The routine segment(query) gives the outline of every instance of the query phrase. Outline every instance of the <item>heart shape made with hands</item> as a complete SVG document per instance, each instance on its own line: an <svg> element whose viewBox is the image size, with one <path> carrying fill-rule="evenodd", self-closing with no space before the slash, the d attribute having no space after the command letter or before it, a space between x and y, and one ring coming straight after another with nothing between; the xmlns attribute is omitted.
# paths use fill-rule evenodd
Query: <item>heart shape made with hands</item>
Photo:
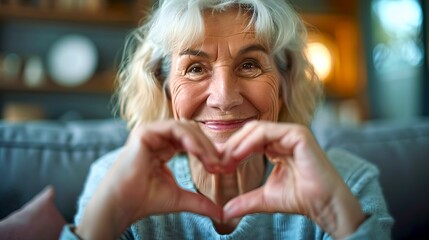
<svg viewBox="0 0 429 240"><path fill-rule="evenodd" d="M305 215L311 217L314 210L319 211L339 188L344 188L344 183L325 155L308 129L302 126L259 121L247 124L227 140L222 149L216 149L219 161L205 160L203 155L197 156L203 164L206 171L213 174L221 174L230 173L237 170L244 161L248 161L255 154L265 155L274 166L265 183L261 186L261 182L255 187L251 188L246 192L231 199L223 206L222 214L224 222L226 221L252 213L269 213L280 212Z"/></svg>
<svg viewBox="0 0 429 240"><path fill-rule="evenodd" d="M269 213L280 212L298 214L310 216L309 209L319 208L325 204L343 183L341 178L330 163L312 135L308 128L294 124L279 123L256 121L248 123L228 138L221 149L216 148L212 141L192 122L167 121L154 124L149 127L138 130L132 134L129 146L130 160L136 170L134 179L136 184L141 184L142 176L146 180L143 184L148 186L147 191L141 193L141 197L154 211L142 208L142 214L138 217L159 213L185 211L197 213L226 221L251 213ZM200 170L202 174L224 174L242 170L239 166L249 167L249 162L264 162L248 158L256 154L268 156L269 160L275 164L264 185L260 186L262 177L256 186L248 188L244 193L228 201L222 208L208 198L209 194L205 193L199 189L203 194L190 193L178 188L171 172L163 167L171 158L176 152L185 152L195 157L193 161L200 163L199 169L191 167L194 173ZM124 163L124 172L129 172L130 163ZM177 202L173 203L169 200L176 198ZM241 165L242 161L250 161L245 164ZM129 190L134 194L132 185ZM153 174L154 170L162 174ZM141 162L142 156L147 160ZM164 202L160 199L170 199Z"/></svg>
<svg viewBox="0 0 429 240"><path fill-rule="evenodd" d="M219 161L213 161L208 163L201 160L197 160L195 156L191 157L190 162L190 166L194 165L194 170L190 172L202 172L203 167L206 173L215 174L218 181L223 177L227 175L231 176L232 173L240 174L239 171L243 174L241 177L233 176L236 178L240 178L241 181L237 179L237 185L239 181L244 184L248 184L247 186L239 186L243 189L239 191L238 189L233 191L241 192L245 189L244 193L237 196L224 202L212 202L218 205L223 210L222 214L222 222L227 222L237 217L240 217L247 214L270 211L266 209L260 208L265 200L264 199L264 192L265 184L261 186L261 183L266 172L265 165L262 154L256 156L253 151L248 154L234 155L232 151L223 147L222 149L216 149L219 157ZM204 191L198 189L199 193L210 200L211 200L209 195L214 190L210 189ZM248 165L246 170L251 170L247 173L244 173L238 169L243 165ZM199 186L196 179L193 178L195 186ZM253 167L248 168L249 164L253 164ZM255 160L260 156L261 161ZM207 186L207 182L200 185ZM264 147L259 147L261 151ZM261 171L254 170L258 168ZM249 186L249 182L253 182ZM195 164L199 165L195 167Z"/></svg>

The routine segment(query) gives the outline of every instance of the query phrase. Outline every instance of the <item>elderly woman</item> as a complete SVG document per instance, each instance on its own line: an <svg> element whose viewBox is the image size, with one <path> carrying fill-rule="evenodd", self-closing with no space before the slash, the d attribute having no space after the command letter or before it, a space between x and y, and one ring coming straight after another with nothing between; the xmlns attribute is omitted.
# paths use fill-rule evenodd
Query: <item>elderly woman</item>
<svg viewBox="0 0 429 240"><path fill-rule="evenodd" d="M61 238L110 239L118 237L144 239L317 239L341 238L388 239L393 220L388 213L377 178L377 168L339 149L324 154L308 128L320 94L317 78L304 53L306 30L301 20L287 3L279 0L163 0L146 24L137 29L127 47L127 52L119 76L119 99L122 112L132 130L125 146L97 161L93 166L80 201L75 227L66 226Z"/></svg>

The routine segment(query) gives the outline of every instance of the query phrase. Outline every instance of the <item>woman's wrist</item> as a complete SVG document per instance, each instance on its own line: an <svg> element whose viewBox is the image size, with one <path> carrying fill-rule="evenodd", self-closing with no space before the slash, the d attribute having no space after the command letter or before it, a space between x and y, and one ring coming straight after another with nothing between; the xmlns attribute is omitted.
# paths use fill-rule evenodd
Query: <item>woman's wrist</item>
<svg viewBox="0 0 429 240"><path fill-rule="evenodd" d="M314 220L322 229L328 233L335 239L343 239L348 236L354 233L365 220L367 217L362 210L360 204L358 200L348 189L345 185L337 190L337 191L323 209L319 213Z"/></svg>
<svg viewBox="0 0 429 240"><path fill-rule="evenodd" d="M115 239L123 233L129 225L129 216L123 212L119 206L122 206L116 200L112 190L106 190L110 188L101 187L99 192L94 195L92 200L89 202L81 221L74 232L80 237L84 239Z"/></svg>

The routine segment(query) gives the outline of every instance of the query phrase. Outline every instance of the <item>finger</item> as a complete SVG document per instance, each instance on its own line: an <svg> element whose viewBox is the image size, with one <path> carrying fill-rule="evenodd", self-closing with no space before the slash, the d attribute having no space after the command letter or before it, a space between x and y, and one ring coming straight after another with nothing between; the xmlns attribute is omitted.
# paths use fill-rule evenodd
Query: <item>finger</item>
<svg viewBox="0 0 429 240"><path fill-rule="evenodd" d="M219 161L218 154L215 148L208 138L207 138L197 126L188 121L165 121L152 124L153 125L142 127L137 133L138 137L140 137L142 143L149 148L154 155L165 149L174 148L173 152L186 151L200 159L203 163L209 172L213 172ZM162 157L166 162L169 158Z"/></svg>
<svg viewBox="0 0 429 240"><path fill-rule="evenodd" d="M260 123L257 121L252 121L248 123L244 125L245 126L231 136L228 140L225 145L227 147L225 147L223 152L226 154L230 153L232 150L236 149L243 139L246 139L248 135L250 135L258 125Z"/></svg>
<svg viewBox="0 0 429 240"><path fill-rule="evenodd" d="M243 216L248 214L260 212L268 212L269 210L264 200L263 193L263 187L258 189L254 190L239 196L231 200L224 206L223 211L223 221L228 221L234 218Z"/></svg>
<svg viewBox="0 0 429 240"><path fill-rule="evenodd" d="M232 152L238 147L239 147L243 140L244 139L248 138L249 135L253 134L254 130L257 126L258 122L257 121L253 121L248 123L245 126L237 132L231 136L225 144L225 148L223 149L221 163L222 167L226 169L227 171L230 170L235 170L237 165L240 164L244 157L240 157L238 158L234 156L232 156Z"/></svg>
<svg viewBox="0 0 429 240"><path fill-rule="evenodd" d="M235 168L245 159L251 155L257 153L265 153L265 149L267 144L269 144L266 134L267 129L258 123L251 128L247 129L246 135L242 135L237 138L233 139L234 143L233 144L233 148L224 154L222 161L222 166L227 169Z"/></svg>
<svg viewBox="0 0 429 240"><path fill-rule="evenodd" d="M253 129L252 133L242 140L238 146L230 153L230 157L234 159L239 159L245 157L253 152L259 152L268 153L272 155L276 155L280 154L285 155L294 155L297 146L301 147L309 142L309 133L308 129L302 126L287 124L276 124L268 122L262 122Z"/></svg>
<svg viewBox="0 0 429 240"><path fill-rule="evenodd" d="M267 124L261 124L256 127L253 131L253 133L246 138L242 140L239 146L232 151L231 156L234 158L240 158L244 157L252 152L263 152L270 143L274 141L278 141L281 135L280 132L284 132L280 130L275 131Z"/></svg>
<svg viewBox="0 0 429 240"><path fill-rule="evenodd" d="M204 166L208 171L212 173L216 171L219 164L219 154L214 146L208 138L201 130L197 125L190 122L184 124L182 123L180 128L174 129L173 134L176 140L180 141L182 143L184 150L195 156L202 162Z"/></svg>
<svg viewBox="0 0 429 240"><path fill-rule="evenodd" d="M218 164L218 162L220 155L218 151L212 142L204 133L199 126L195 121L188 121L185 127L188 127L190 132L194 135L196 140L197 140L198 144L201 144L206 151L204 155L211 154L213 154L212 159L208 159L209 161L214 159L215 157L215 162L212 163L217 164Z"/></svg>
<svg viewBox="0 0 429 240"><path fill-rule="evenodd" d="M184 211L191 212L207 216L213 219L218 222L220 222L222 215L222 208L203 195L181 189L180 198L176 207L178 212Z"/></svg>

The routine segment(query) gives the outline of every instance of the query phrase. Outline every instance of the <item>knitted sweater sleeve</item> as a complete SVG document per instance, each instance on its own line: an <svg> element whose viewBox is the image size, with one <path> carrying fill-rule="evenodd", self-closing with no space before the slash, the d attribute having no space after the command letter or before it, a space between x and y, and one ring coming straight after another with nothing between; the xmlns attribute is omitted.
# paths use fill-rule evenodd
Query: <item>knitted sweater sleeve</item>
<svg viewBox="0 0 429 240"><path fill-rule="evenodd" d="M83 191L78 201L77 214L75 215L74 224L65 225L62 232L60 239L65 240L78 240L79 238L73 231L74 227L78 225L82 217L86 207L89 201L100 183L109 170L111 166L117 158L119 154L120 148L102 157L95 162L91 166L90 171L85 183ZM130 230L126 230L118 239L133 239L133 237Z"/></svg>
<svg viewBox="0 0 429 240"><path fill-rule="evenodd" d="M351 236L346 239L391 239L391 230L394 220L390 215L383 194L381 187L378 180L379 172L376 166L353 155L345 151L338 149L331 149L327 154L329 158L333 163L339 173L343 178L345 182L353 194L358 198L363 211L368 217ZM325 236L325 239L330 239L330 236Z"/></svg>

